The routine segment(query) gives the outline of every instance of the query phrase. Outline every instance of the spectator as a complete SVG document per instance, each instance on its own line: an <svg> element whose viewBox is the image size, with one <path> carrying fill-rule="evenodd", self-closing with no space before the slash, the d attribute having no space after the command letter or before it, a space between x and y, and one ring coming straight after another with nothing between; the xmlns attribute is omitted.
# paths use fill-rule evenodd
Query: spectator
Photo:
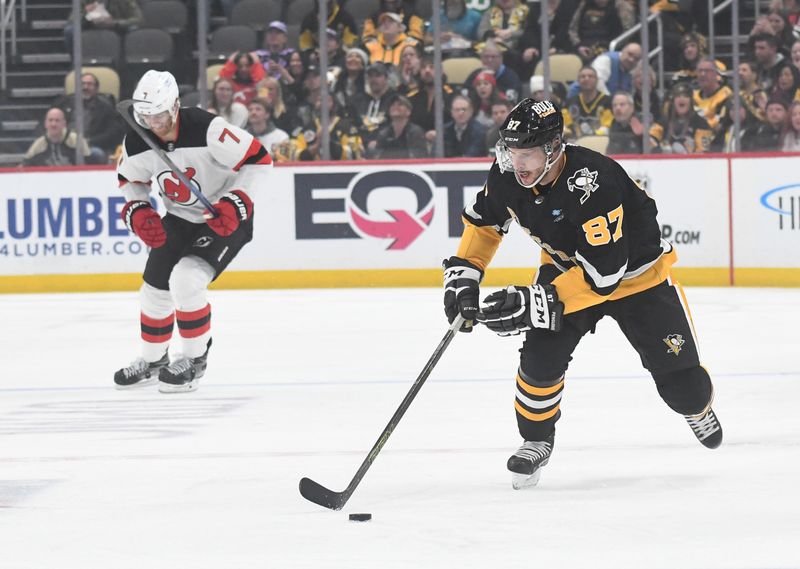
<svg viewBox="0 0 800 569"><path fill-rule="evenodd" d="M798 69L800 69L800 40L794 42L791 47L790 55L792 64Z"/></svg>
<svg viewBox="0 0 800 569"><path fill-rule="evenodd" d="M478 29L478 35L480 39L485 40L492 39L501 43L514 52L522 35L528 18L529 6L520 0L494 0L494 5L483 13Z"/></svg>
<svg viewBox="0 0 800 569"><path fill-rule="evenodd" d="M762 123L766 121L766 104L768 99L767 95L757 82L757 68L754 62L746 61L741 63L738 70L740 81L740 91L739 95L742 109L742 122L741 126L744 131L749 131L754 132Z"/></svg>
<svg viewBox="0 0 800 569"><path fill-rule="evenodd" d="M66 116L63 110L57 107L52 107L46 113L44 123L45 134L33 141L25 155L23 166L60 166L75 165L77 161L77 134L67 128ZM84 157L90 156L90 149L84 139L81 145L81 152Z"/></svg>
<svg viewBox="0 0 800 569"><path fill-rule="evenodd" d="M333 92L337 99L337 104L341 107L360 96L366 97L365 72L368 62L368 55L362 50L358 48L349 48L346 53L344 70L338 75L333 88Z"/></svg>
<svg viewBox="0 0 800 569"><path fill-rule="evenodd" d="M633 70L631 74L635 112L640 119L644 121L643 110L643 67L640 62ZM662 114L662 108L663 106L656 89L656 76L653 67L649 67L650 83L650 115L651 123L660 119Z"/></svg>
<svg viewBox="0 0 800 569"><path fill-rule="evenodd" d="M332 28L328 28L326 34L327 39L328 61L328 68L335 68L342 69L344 66L346 53L343 48L337 32ZM320 66L320 60L319 49L315 48L304 52L305 58L309 65L313 65Z"/></svg>
<svg viewBox="0 0 800 569"><path fill-rule="evenodd" d="M108 162L108 156L113 153L124 137L124 126L113 105L111 98L99 93L99 79L93 73L84 73L81 77L81 82L83 106L83 135L90 148L91 154L86 162L94 164L102 164ZM74 117L74 97L64 95L53 105L62 109L67 117ZM74 120L71 125L74 130Z"/></svg>
<svg viewBox="0 0 800 569"><path fill-rule="evenodd" d="M762 123L755 132L747 132L742 138L742 150L746 152L758 152L781 151L783 144L782 137L786 126L787 110L787 106L785 101L781 99L771 99L767 102L766 111L766 122Z"/></svg>
<svg viewBox="0 0 800 569"><path fill-rule="evenodd" d="M248 107L234 100L234 90L233 83L226 78L218 77L214 83L212 90L210 103L207 110L212 113L223 117L226 121L235 126L242 127L246 127L248 120Z"/></svg>
<svg viewBox="0 0 800 569"><path fill-rule="evenodd" d="M370 63L381 62L399 67L402 50L408 45L418 45L420 41L406 34L402 16L394 12L385 12L378 17L379 31L378 36L365 41L365 47L370 56Z"/></svg>
<svg viewBox="0 0 800 569"><path fill-rule="evenodd" d="M444 149L446 157L479 157L487 155L487 150L485 145L486 129L474 119L472 104L468 97L461 95L456 95L451 102L451 121L444 128Z"/></svg>
<svg viewBox="0 0 800 569"><path fill-rule="evenodd" d="M305 60L299 52L293 52L290 57L288 67L289 75L282 82L282 88L284 93L286 102L291 106L296 106L305 100L304 84L307 73L307 68Z"/></svg>
<svg viewBox="0 0 800 569"><path fill-rule="evenodd" d="M287 132L276 127L272 119L272 110L268 101L263 98L254 98L247 107L248 112L247 131L253 135L269 151L272 156L276 155L276 147L282 143L289 140L289 136Z"/></svg>
<svg viewBox="0 0 800 569"><path fill-rule="evenodd" d="M404 47L401 53L401 63L399 73L400 81L397 91L405 95L412 91L419 90L419 79L421 67L421 51L419 45L413 45L409 44Z"/></svg>
<svg viewBox="0 0 800 569"><path fill-rule="evenodd" d="M550 48L551 54L558 53L573 53L573 48L569 35L569 27L571 20L577 9L580 0L547 0L550 37ZM541 3L529 3L530 8L523 34L516 46L521 55L522 64L527 71L523 76L528 77L532 74L536 64L540 57L541 37Z"/></svg>
<svg viewBox="0 0 800 569"><path fill-rule="evenodd" d="M657 152L670 154L692 154L708 152L713 136L713 132L706 121L695 111L692 105L692 99L693 93L690 86L684 83L676 83L671 90L670 97L664 117L652 125L649 135L651 147Z"/></svg>
<svg viewBox="0 0 800 569"><path fill-rule="evenodd" d="M334 30L344 46L348 48L355 47L358 43L358 27L354 18L342 5L341 0L327 0L327 28ZM319 0L314 0L313 8L302 20L298 42L300 51L304 52L318 48L318 20Z"/></svg>
<svg viewBox="0 0 800 569"><path fill-rule="evenodd" d="M335 98L327 96L330 121L329 128L329 152L332 160L356 160L364 157L364 146L359 131L358 126L339 114ZM292 142L295 148L296 159L303 161L321 160L321 144L322 140L321 131L321 89L317 89L310 94L311 114L302 113L301 120L302 125L297 130Z"/></svg>
<svg viewBox="0 0 800 569"><path fill-rule="evenodd" d="M266 77L266 73L263 67L255 56L252 53L236 51L228 60L220 70L219 77L225 78L231 80L234 91L234 100L246 105L257 95L257 84Z"/></svg>
<svg viewBox="0 0 800 569"><path fill-rule="evenodd" d="M493 71L498 91L502 93L507 99L516 102L519 98L522 88L522 83L517 73L512 69L504 64L503 59L503 52L498 43L491 39L486 41L480 52L480 58L483 65L483 69L477 69L470 74L464 83L467 85L472 85L476 76L484 70L488 70Z"/></svg>
<svg viewBox="0 0 800 569"><path fill-rule="evenodd" d="M642 50L640 45L636 43L629 43L621 51L604 53L596 58L591 64L597 72L598 78L598 89L607 94L618 91L633 92L632 78L631 73L642 58ZM575 82L568 91L568 97L577 94L579 87Z"/></svg>
<svg viewBox="0 0 800 569"><path fill-rule="evenodd" d="M610 155L617 154L642 154L644 126L636 115L632 94L618 90L611 99L613 120L609 128L609 141L606 153Z"/></svg>
<svg viewBox="0 0 800 569"><path fill-rule="evenodd" d="M379 130L376 138L369 143L369 153L371 157L379 159L401 159L424 158L428 157L427 144L423 129L419 126L410 121L412 106L410 101L405 96L397 94L389 105L389 122Z"/></svg>
<svg viewBox="0 0 800 569"><path fill-rule="evenodd" d="M411 37L421 42L424 40L424 21L414 10L412 1L400 0L381 0L379 9L363 22L362 44L366 45L371 41L379 38L380 17L385 13L394 13L401 15L401 21L409 37Z"/></svg>
<svg viewBox="0 0 800 569"><path fill-rule="evenodd" d="M696 32L690 32L683 35L681 41L681 53L678 71L673 74L673 82L682 81L687 81L694 84L696 77L696 69L697 65L707 54L707 42L705 37Z"/></svg>
<svg viewBox="0 0 800 569"><path fill-rule="evenodd" d="M267 76L270 76L276 79L287 79L288 73L287 69L290 56L296 50L287 45L287 28L286 24L280 21L271 21L268 26L264 38L263 48L254 52L263 66Z"/></svg>
<svg viewBox="0 0 800 569"><path fill-rule="evenodd" d="M714 133L710 149L714 152L722 152L725 142L725 134L730 124L730 118L728 112L728 107L734 92L727 86L722 84L722 78L715 61L710 58L704 58L698 64L696 69L698 89L693 92L693 100L695 108L698 112L707 122Z"/></svg>
<svg viewBox="0 0 800 569"><path fill-rule="evenodd" d="M778 41L774 35L767 33L760 33L752 37L754 58L758 66L758 84L767 92L771 91L777 78L777 72L780 70L778 65L784 58L782 54L778 53Z"/></svg>
<svg viewBox="0 0 800 569"><path fill-rule="evenodd" d="M260 97L266 99L272 111L271 116L273 121L277 127L289 133L293 131L295 127L294 112L295 109L286 105L283 98L282 89L279 81L272 77L267 77L259 84L258 95Z"/></svg>
<svg viewBox="0 0 800 569"><path fill-rule="evenodd" d="M420 86L419 90L408 92L408 97L412 104L412 112L410 120L414 123L422 127L425 132L427 142L432 143L436 137L435 125L434 105L435 101L434 66L432 56L424 55L422 61L420 72ZM449 108L451 98L454 92L446 83L446 78L443 78L442 89L443 109Z"/></svg>
<svg viewBox="0 0 800 569"><path fill-rule="evenodd" d="M776 80L769 98L781 98L789 105L795 100L800 99L800 71L787 61L783 61L779 66L776 76Z"/></svg>
<svg viewBox="0 0 800 569"><path fill-rule="evenodd" d="M596 70L589 65L585 65L580 70L578 74L579 94L568 98L563 108L565 136L575 139L587 135L601 135L606 134L613 119L610 97L597 89L598 79Z"/></svg>
<svg viewBox="0 0 800 569"><path fill-rule="evenodd" d="M366 71L366 79L368 87L368 93L356 96L354 102L354 108L363 121L363 137L366 145L377 136L378 129L386 124L389 103L397 93L389 87L387 66L380 62L370 64Z"/></svg>
<svg viewBox="0 0 800 569"><path fill-rule="evenodd" d="M475 119L482 125L487 128L491 128L494 124L492 113L492 107L493 103L506 99L503 95L498 93L496 89L496 82L494 75L491 71L486 70L477 74L472 84L475 95L473 102L473 107L478 110L475 114Z"/></svg>
<svg viewBox="0 0 800 569"><path fill-rule="evenodd" d="M462 50L471 47L479 38L478 30L481 22L481 14L475 10L467 7L465 0L444 0L440 10L440 22L442 50ZM429 23L426 30L425 43L429 45L433 43L433 24Z"/></svg>
<svg viewBox="0 0 800 569"><path fill-rule="evenodd" d="M581 0L569 26L569 37L572 42L574 51L587 63L608 50L609 42L635 24L633 5L626 0Z"/></svg>
<svg viewBox="0 0 800 569"><path fill-rule="evenodd" d="M488 155L495 156L495 148L499 138L499 129L510 111L514 107L514 103L507 100L498 98L491 106L493 125L487 130L486 137L486 146L488 151Z"/></svg>
<svg viewBox="0 0 800 569"><path fill-rule="evenodd" d="M786 152L800 152L800 101L794 101L791 105L789 109L788 125L787 126L783 138L782 150Z"/></svg>
<svg viewBox="0 0 800 569"><path fill-rule="evenodd" d="M137 0L82 0L83 21L82 30L95 29L110 29L122 35L141 26L144 21L142 12ZM68 53L72 53L74 30L71 20L67 21L64 32Z"/></svg>
<svg viewBox="0 0 800 569"><path fill-rule="evenodd" d="M784 14L777 10L772 10L768 13L767 18L773 33L778 40L778 49L783 53L788 54L791 46L795 40L792 30L792 26Z"/></svg>

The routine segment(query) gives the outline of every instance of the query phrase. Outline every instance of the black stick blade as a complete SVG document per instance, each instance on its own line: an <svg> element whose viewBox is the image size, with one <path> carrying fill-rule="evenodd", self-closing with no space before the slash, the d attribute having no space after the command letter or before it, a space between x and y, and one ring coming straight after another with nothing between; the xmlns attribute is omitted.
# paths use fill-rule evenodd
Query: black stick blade
<svg viewBox="0 0 800 569"><path fill-rule="evenodd" d="M304 477L299 484L299 489L302 496L306 499L323 507L334 510L341 510L347 500L343 493L332 491L326 488L312 480Z"/></svg>

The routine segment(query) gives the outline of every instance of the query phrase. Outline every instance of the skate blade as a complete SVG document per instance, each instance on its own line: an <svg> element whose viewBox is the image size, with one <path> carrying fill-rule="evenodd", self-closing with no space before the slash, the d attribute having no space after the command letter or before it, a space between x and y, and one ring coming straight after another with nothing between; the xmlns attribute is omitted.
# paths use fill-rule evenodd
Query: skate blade
<svg viewBox="0 0 800 569"><path fill-rule="evenodd" d="M196 379L186 384L176 385L158 381L158 388L159 392L164 393L170 394L175 393L183 393L196 391L198 387L198 382Z"/></svg>
<svg viewBox="0 0 800 569"><path fill-rule="evenodd" d="M529 475L514 473L512 473L512 488L516 490L520 490L534 487L538 484L541 474L541 468L536 470L533 474Z"/></svg>
<svg viewBox="0 0 800 569"><path fill-rule="evenodd" d="M129 390L144 387L150 386L156 383L158 377L151 377L129 385L125 385L115 384L115 388L118 390Z"/></svg>

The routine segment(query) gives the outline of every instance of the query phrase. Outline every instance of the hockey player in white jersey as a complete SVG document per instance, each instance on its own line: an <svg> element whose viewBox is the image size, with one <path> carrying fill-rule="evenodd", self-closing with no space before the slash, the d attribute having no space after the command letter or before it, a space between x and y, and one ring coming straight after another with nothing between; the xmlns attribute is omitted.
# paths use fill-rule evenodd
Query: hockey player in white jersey
<svg viewBox="0 0 800 569"><path fill-rule="evenodd" d="M198 199L135 131L129 129L123 144L123 152L117 167L118 181L127 201L121 213L127 227L151 248L144 272L140 291L142 352L133 363L115 373L114 382L118 388L128 388L158 382L160 391L167 393L193 391L205 371L211 340L211 310L207 297L207 287L224 270L245 244L252 239L254 206L251 198L272 161L268 152L252 135L217 116L196 108L180 108L178 86L171 73L149 70L140 80L133 94L133 115L148 137L160 147L191 182L213 205L218 215L214 218ZM176 321L183 352L169 360L168 348ZM150 193L154 187L168 211L163 219L152 206Z"/></svg>

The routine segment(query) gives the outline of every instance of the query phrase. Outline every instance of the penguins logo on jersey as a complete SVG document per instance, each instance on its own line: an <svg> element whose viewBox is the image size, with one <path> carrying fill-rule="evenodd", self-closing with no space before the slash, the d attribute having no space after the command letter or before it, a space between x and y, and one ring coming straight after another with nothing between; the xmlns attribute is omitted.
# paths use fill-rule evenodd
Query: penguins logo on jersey
<svg viewBox="0 0 800 569"><path fill-rule="evenodd" d="M573 193L576 189L584 192L580 199L580 203L583 204L588 200L592 193L600 187L596 182L598 174L598 171L591 171L585 167L577 171L567 180L568 190Z"/></svg>
<svg viewBox="0 0 800 569"><path fill-rule="evenodd" d="M664 338L663 340L668 347L667 353L673 353L678 356L685 342L681 334L671 334Z"/></svg>
<svg viewBox="0 0 800 569"><path fill-rule="evenodd" d="M171 170L167 170L159 173L156 177L158 184L162 188L162 192L165 197L178 204L187 206L193 204L197 201L197 197L191 192L190 188L183 184ZM196 172L194 168L188 167L183 173L199 192L202 189L194 178Z"/></svg>

